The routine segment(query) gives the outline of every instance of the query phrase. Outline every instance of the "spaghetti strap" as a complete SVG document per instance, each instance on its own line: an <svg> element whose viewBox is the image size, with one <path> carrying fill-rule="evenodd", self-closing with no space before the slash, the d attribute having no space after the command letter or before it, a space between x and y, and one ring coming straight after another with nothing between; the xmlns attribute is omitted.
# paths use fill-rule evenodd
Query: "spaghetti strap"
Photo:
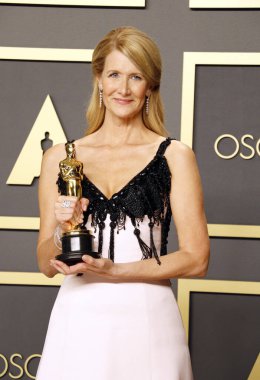
<svg viewBox="0 0 260 380"><path fill-rule="evenodd" d="M168 137L163 141L162 141L158 148L156 155L157 156L163 156L165 152L167 147L171 144L171 140L175 140L175 138Z"/></svg>

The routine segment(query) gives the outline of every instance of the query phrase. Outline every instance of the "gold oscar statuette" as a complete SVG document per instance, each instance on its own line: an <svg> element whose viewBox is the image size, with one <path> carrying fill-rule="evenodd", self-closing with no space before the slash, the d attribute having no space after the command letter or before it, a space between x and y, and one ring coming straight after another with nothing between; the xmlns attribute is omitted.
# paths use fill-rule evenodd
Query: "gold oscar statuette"
<svg viewBox="0 0 260 380"><path fill-rule="evenodd" d="M83 224L72 224L71 230L62 234L61 240L62 246L62 253L55 258L69 265L73 265L82 261L82 256L87 254L95 258L101 257L98 253L93 251L93 240L94 236L90 234L90 233ZM76 159L75 147L73 143L69 142L65 145L67 157L59 163L60 172L60 176L66 185L66 192L62 195L75 196L79 199L82 197L82 187L81 183L83 178L83 164Z"/></svg>

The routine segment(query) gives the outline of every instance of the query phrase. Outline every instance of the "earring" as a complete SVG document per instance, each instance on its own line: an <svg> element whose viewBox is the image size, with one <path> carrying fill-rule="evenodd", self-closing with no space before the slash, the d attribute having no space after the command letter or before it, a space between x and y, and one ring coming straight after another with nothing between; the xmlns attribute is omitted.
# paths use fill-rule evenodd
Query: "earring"
<svg viewBox="0 0 260 380"><path fill-rule="evenodd" d="M149 113L149 100L150 100L149 96L146 96L145 108L146 114L147 116Z"/></svg>
<svg viewBox="0 0 260 380"><path fill-rule="evenodd" d="M101 108L102 107L103 99L103 91L100 87L99 90L99 107Z"/></svg>

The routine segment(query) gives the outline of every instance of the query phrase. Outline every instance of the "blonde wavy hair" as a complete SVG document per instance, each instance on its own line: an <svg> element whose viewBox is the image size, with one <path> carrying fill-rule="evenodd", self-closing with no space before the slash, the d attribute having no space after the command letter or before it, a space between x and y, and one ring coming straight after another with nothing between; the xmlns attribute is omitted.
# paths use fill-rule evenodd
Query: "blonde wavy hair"
<svg viewBox="0 0 260 380"><path fill-rule="evenodd" d="M164 126L164 115L160 92L161 68L161 59L159 50L154 41L143 32L133 27L120 27L109 32L98 44L93 53L92 60L93 90L86 114L88 125L86 135L93 133L99 129L104 122L105 114L105 107L103 103L100 108L99 101L99 90L97 78L102 74L104 67L106 57L114 50L118 50L130 59L141 71L144 77L147 81L151 92L149 104L149 112L147 116L144 105L142 112L142 116L144 124L147 128L162 136L167 136L168 134Z"/></svg>

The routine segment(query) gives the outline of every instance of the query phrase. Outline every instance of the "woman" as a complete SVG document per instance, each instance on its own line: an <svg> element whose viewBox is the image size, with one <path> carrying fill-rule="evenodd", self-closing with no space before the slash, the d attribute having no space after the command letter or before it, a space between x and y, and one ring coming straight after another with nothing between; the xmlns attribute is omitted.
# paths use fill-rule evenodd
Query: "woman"
<svg viewBox="0 0 260 380"><path fill-rule="evenodd" d="M167 138L163 123L163 113L159 90L161 73L160 55L157 46L146 34L132 27L123 27L111 31L97 46L93 55L93 66L94 88L87 114L89 128L86 136L74 142L77 159L84 164L83 199L61 195L63 185L61 177L56 185L59 162L65 158L65 145L57 145L47 151L43 159L39 193L41 221L38 249L39 269L49 277L62 272L65 278L53 309L43 353L37 376L38 380L64 379L91 380L192 380L190 358L180 315L170 284L169 278L205 276L208 264L209 246L200 179L194 155L190 148L179 142ZM83 223L95 235L94 250L102 254L102 258L96 259L84 254L82 262L70 267L54 258L59 252L61 233L69 231L71 224ZM172 211L180 243L178 251L166 254L167 238Z"/></svg>

